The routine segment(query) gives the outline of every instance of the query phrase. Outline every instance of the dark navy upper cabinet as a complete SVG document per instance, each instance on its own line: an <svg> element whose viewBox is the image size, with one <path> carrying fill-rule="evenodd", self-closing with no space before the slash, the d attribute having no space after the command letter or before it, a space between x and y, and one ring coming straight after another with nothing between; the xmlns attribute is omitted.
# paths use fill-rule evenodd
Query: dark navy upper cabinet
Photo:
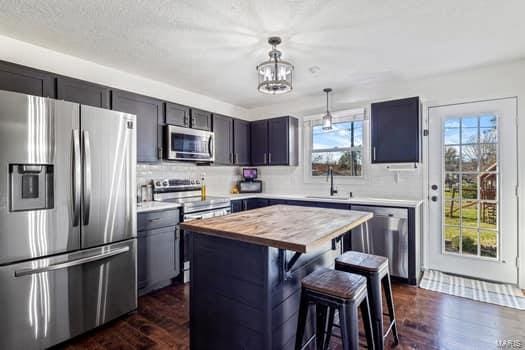
<svg viewBox="0 0 525 350"><path fill-rule="evenodd" d="M86 105L102 108L109 108L110 89L107 87L80 80L64 77L57 77L57 99L59 99Z"/></svg>
<svg viewBox="0 0 525 350"><path fill-rule="evenodd" d="M123 112L134 114L137 118L137 162L155 162L162 158L162 127L164 123L163 103L159 100L144 96L122 91L112 90L112 109Z"/></svg>
<svg viewBox="0 0 525 350"><path fill-rule="evenodd" d="M215 114L213 116L213 128L215 140L215 163L222 165L229 165L233 164L233 124L234 126L233 118L221 115Z"/></svg>
<svg viewBox="0 0 525 350"><path fill-rule="evenodd" d="M272 119L257 121L251 123L251 157L252 165L298 165L298 119L287 116Z"/></svg>
<svg viewBox="0 0 525 350"><path fill-rule="evenodd" d="M27 67L11 63L0 61L0 90L10 91L32 95L55 98L54 79L52 74Z"/></svg>
<svg viewBox="0 0 525 350"><path fill-rule="evenodd" d="M212 129L212 123L211 125L212 117L210 112L209 112L193 108L192 107L190 111L191 119L191 128L209 131L213 130Z"/></svg>
<svg viewBox="0 0 525 350"><path fill-rule="evenodd" d="M420 101L419 97L413 97L404 99L373 103L371 106L371 157L372 163L415 163L420 162Z"/></svg>
<svg viewBox="0 0 525 350"><path fill-rule="evenodd" d="M165 106L166 112L166 124L168 124L185 127L190 127L190 109L189 107L173 103L166 102Z"/></svg>
<svg viewBox="0 0 525 350"><path fill-rule="evenodd" d="M250 165L250 123L246 121L238 119L233 119L233 155L233 163L237 165Z"/></svg>
<svg viewBox="0 0 525 350"><path fill-rule="evenodd" d="M253 166L267 165L268 155L268 124L267 120L260 120L251 123L250 127L251 143L251 162Z"/></svg>

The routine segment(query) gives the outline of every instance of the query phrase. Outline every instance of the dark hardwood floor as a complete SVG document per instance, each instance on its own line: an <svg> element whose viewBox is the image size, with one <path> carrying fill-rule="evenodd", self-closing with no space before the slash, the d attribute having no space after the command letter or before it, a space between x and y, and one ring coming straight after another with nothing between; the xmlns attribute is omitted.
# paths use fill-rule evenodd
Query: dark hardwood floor
<svg viewBox="0 0 525 350"><path fill-rule="evenodd" d="M400 343L395 349L508 349L525 348L525 312L429 291L406 285L393 284ZM138 311L60 346L68 350L83 349L101 350L106 349L189 349L189 287L185 285L173 285L140 298ZM498 341L513 340L513 348L508 342L506 347L498 347ZM341 349L338 339L334 339L332 349ZM392 342L389 338L388 345Z"/></svg>

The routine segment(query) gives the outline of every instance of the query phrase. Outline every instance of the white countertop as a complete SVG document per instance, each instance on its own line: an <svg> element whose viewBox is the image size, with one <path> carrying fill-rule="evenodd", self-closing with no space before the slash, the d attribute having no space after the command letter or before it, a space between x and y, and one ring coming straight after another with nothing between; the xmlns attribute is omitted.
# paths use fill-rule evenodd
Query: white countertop
<svg viewBox="0 0 525 350"><path fill-rule="evenodd" d="M255 198L265 198L282 199L321 202L367 205L389 206L400 207L406 207L415 208L422 204L423 200L399 199L379 198L359 197L349 198L351 199L335 196L332 198L322 198L305 195L279 194L257 193L246 193L244 194L234 194L220 195L218 196L228 197L232 200Z"/></svg>
<svg viewBox="0 0 525 350"><path fill-rule="evenodd" d="M137 213L147 212L160 210L164 210L175 209L180 207L182 206L178 203L160 202L152 201L150 202L144 202L138 203L137 208Z"/></svg>
<svg viewBox="0 0 525 350"><path fill-rule="evenodd" d="M230 198L230 200L236 200L254 198L265 198L289 200L296 200L318 202L324 202L350 204L386 206L397 207L417 208L424 201L420 200L400 199L378 198L363 197L345 198L335 196L332 198L322 198L305 195L281 194L255 193L247 193L243 194L221 194L217 195L213 194L215 196ZM180 203L157 202L154 201L150 202L142 202L137 205L137 213L147 212L161 210L175 209L181 207Z"/></svg>

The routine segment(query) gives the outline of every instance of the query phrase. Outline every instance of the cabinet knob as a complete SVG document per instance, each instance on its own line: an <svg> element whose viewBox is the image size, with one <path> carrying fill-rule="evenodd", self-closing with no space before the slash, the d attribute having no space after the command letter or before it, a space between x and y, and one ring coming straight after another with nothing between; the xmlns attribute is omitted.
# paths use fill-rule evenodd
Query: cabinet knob
<svg viewBox="0 0 525 350"><path fill-rule="evenodd" d="M437 196L432 196L431 199L433 202L437 202L438 198Z"/></svg>
<svg viewBox="0 0 525 350"><path fill-rule="evenodd" d="M434 191L438 189L438 186L435 184L434 183L431 187L433 191L434 189Z"/></svg>

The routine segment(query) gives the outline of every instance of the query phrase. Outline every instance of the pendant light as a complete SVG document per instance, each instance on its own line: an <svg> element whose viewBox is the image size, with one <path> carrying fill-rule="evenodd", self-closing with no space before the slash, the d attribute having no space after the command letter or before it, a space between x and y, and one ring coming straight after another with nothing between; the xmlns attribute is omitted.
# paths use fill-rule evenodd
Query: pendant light
<svg viewBox="0 0 525 350"><path fill-rule="evenodd" d="M326 114L323 116L322 121L322 129L324 130L328 130L332 129L332 116L329 110L329 93L332 92L332 88L326 88L322 90L326 93Z"/></svg>
<svg viewBox="0 0 525 350"><path fill-rule="evenodd" d="M292 89L292 79L294 68L291 63L281 60L281 52L275 48L281 43L281 37L270 37L267 42L272 46L272 50L268 52L270 59L260 64L256 67L258 74L258 90L263 93L270 94L282 94L290 92Z"/></svg>

